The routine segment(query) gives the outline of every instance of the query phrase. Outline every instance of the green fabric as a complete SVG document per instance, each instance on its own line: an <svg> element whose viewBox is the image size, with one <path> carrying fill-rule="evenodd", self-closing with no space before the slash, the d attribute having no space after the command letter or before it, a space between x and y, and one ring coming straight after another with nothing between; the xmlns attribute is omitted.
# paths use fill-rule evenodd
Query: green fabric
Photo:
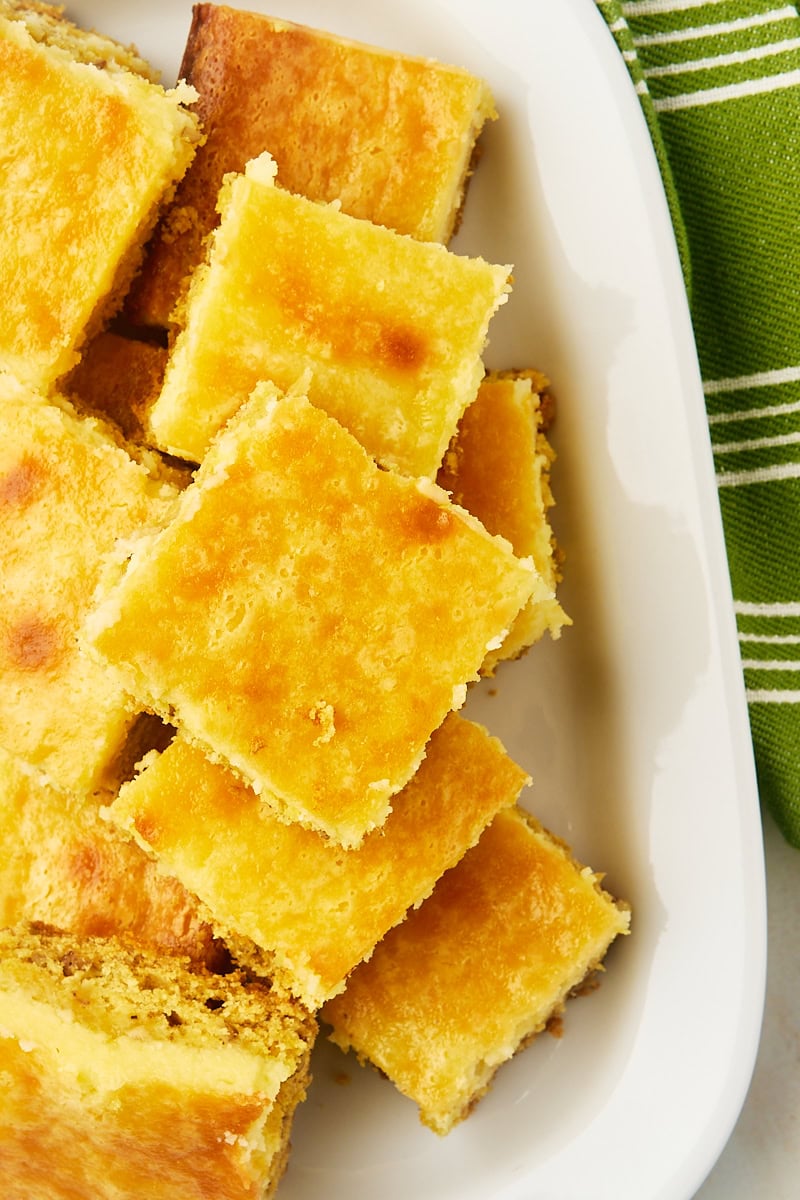
<svg viewBox="0 0 800 1200"><path fill-rule="evenodd" d="M662 173L682 263L704 387L731 576L760 794L789 842L800 848L800 132L800 13L797 5L767 0L596 0L628 67L646 118Z"/></svg>

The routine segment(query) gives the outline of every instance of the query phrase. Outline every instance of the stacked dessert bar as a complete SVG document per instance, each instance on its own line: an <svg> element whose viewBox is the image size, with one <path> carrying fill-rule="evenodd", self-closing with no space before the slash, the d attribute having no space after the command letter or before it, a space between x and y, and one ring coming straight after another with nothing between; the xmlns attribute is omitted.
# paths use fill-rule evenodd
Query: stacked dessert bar
<svg viewBox="0 0 800 1200"><path fill-rule="evenodd" d="M521 806L531 778L489 731L458 714L471 686L570 622L557 599L561 559L552 534L548 382L534 370L486 373L483 357L490 322L511 291L511 268L450 251L483 123L497 116L487 84L463 70L225 6L196 4L178 86L166 91L135 52L73 25L46 3L0 0L0 270L11 283L0 300L0 926L0 1168L6 1193L51 1200L270 1196L286 1167L293 1114L308 1089L310 1055L319 1028L389 1077L440 1135L466 1116L502 1064L556 1015L629 925L629 911Z"/></svg>

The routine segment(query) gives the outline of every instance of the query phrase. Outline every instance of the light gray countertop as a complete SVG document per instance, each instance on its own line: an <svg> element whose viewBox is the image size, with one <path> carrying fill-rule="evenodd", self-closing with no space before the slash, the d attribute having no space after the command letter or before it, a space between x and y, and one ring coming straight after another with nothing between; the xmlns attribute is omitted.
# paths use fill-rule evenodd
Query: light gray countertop
<svg viewBox="0 0 800 1200"><path fill-rule="evenodd" d="M767 984L762 1035L752 1081L739 1120L724 1151L694 1200L797 1200L800 1195L800 851L787 845L769 816L764 817L764 834L768 905L768 959Z"/></svg>

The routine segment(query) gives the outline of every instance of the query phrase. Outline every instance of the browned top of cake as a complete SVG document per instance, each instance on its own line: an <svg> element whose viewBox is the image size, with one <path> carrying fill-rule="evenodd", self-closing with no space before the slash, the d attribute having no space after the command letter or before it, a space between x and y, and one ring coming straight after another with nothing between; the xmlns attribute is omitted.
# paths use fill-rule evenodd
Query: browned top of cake
<svg viewBox="0 0 800 1200"><path fill-rule="evenodd" d="M484 372L481 356L492 316L508 297L510 267L452 253L440 245L416 240L275 187L275 161L266 153L247 164L243 175L229 175L219 201L223 217L210 242L208 262L195 272L189 289L184 327L176 341L166 369L163 390L149 414L149 427L157 447L193 462L201 462L210 441L260 381L267 380L287 392L302 378L309 400L342 423L378 462L410 475L434 476L465 407L474 399Z"/></svg>

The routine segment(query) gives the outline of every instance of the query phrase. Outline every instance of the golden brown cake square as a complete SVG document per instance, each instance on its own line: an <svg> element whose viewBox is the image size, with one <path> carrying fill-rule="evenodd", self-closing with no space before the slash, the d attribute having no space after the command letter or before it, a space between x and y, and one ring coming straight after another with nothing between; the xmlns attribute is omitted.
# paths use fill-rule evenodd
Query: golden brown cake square
<svg viewBox="0 0 800 1200"><path fill-rule="evenodd" d="M600 963L615 936L628 932L630 913L600 887L600 876L575 862L564 845L550 835L521 808L500 811L474 848L439 881L431 897L385 937L369 960L354 971L344 992L325 1005L321 1015L332 1027L332 1041L378 1067L403 1093L417 1103L422 1121L441 1136L463 1119L489 1087L496 1070L561 1011L566 999Z"/></svg>
<svg viewBox="0 0 800 1200"><path fill-rule="evenodd" d="M437 879L471 847L497 811L514 803L530 778L481 727L452 714L433 735L419 770L393 802L393 809L382 828L367 835L357 849L345 851L319 834L273 817L254 793L222 766L210 762L201 751L178 737L122 789L108 811L110 819L132 834L144 849L156 855L161 867L199 897L221 932L235 931L269 953L270 968L312 1009L342 988L349 971L370 954L384 933L430 893Z"/></svg>
<svg viewBox="0 0 800 1200"><path fill-rule="evenodd" d="M432 731L463 701L488 647L503 634L531 593L536 577L530 561L515 559L507 542L491 536L430 481L412 479L380 469L345 429L299 394L283 397L263 383L217 439L189 488L180 494L170 526L137 544L87 624L87 643L98 658L118 671L120 680L136 700L182 730L212 756L233 766L285 819L298 820L351 847L386 818L392 798L415 772Z"/></svg>
<svg viewBox="0 0 800 1200"><path fill-rule="evenodd" d="M273 1193L285 1166L293 1114L306 1092L310 1051L317 1025L299 1003L266 982L238 970L219 976L171 956L155 956L124 940L70 936L38 926L0 930L0 1155L4 1196L28 1200L174 1200L178 1197L213 1197L228 1200L262 1200Z"/></svg>
<svg viewBox="0 0 800 1200"><path fill-rule="evenodd" d="M77 637L103 569L104 556L143 527L159 523L166 515L177 492L153 478L117 445L98 422L80 418L66 405L47 402L9 376L0 374L0 669L4 686L0 691L0 746L25 760L58 788L83 794L95 787L106 765L119 750L135 711L120 684L78 648Z"/></svg>
<svg viewBox="0 0 800 1200"><path fill-rule="evenodd" d="M283 20L222 5L196 4L179 75L198 91L196 110L207 139L181 184L150 245L142 273L135 282L126 307L132 319L146 325L167 326L184 291L187 276L203 258L203 239L217 223L216 198L225 173L243 171L247 161L267 149L279 163L282 187L313 200L340 202L344 212L425 240L447 242L458 218L478 136L485 121L496 116L488 85L461 68L368 45Z"/></svg>
<svg viewBox="0 0 800 1200"><path fill-rule="evenodd" d="M121 300L157 216L159 205L189 165L198 136L196 119L183 105L193 94L184 86L168 93L138 72L138 59L127 69L131 57L92 33L84 46L81 31L33 5L0 4L0 254L0 367L40 390L47 390L77 362L79 346Z"/></svg>
<svg viewBox="0 0 800 1200"><path fill-rule="evenodd" d="M154 950L190 956L192 960L212 965L224 962L227 953L198 909L197 901L178 881L163 874L149 856L100 816L99 800L83 800L42 784L25 771L19 761L0 749L0 927L36 920L74 933L77 937L126 934Z"/></svg>
<svg viewBox="0 0 800 1200"><path fill-rule="evenodd" d="M247 397L259 380L269 380L285 391L310 371L307 389L310 400L341 422L381 464L414 475L434 476L465 407L474 399L483 374L481 356L492 315L508 294L509 268L453 254L440 245L422 243L275 187L273 160L266 154L249 163L244 174L228 177L221 202L222 218L210 244L209 260L193 275L185 321L168 362L163 390L150 414L150 430L159 449L199 463L212 437Z"/></svg>
<svg viewBox="0 0 800 1200"><path fill-rule="evenodd" d="M492 533L507 537L517 555L532 557L542 585L520 613L500 648L488 652L482 673L491 675L499 661L517 657L547 632L556 639L565 625L572 624L555 595L561 575L558 549L549 520L549 510L554 502L549 477L555 454L546 432L551 401L547 394L548 380L535 370L489 372L481 383L475 402L465 411L436 481L452 495L453 501L469 510Z"/></svg>

